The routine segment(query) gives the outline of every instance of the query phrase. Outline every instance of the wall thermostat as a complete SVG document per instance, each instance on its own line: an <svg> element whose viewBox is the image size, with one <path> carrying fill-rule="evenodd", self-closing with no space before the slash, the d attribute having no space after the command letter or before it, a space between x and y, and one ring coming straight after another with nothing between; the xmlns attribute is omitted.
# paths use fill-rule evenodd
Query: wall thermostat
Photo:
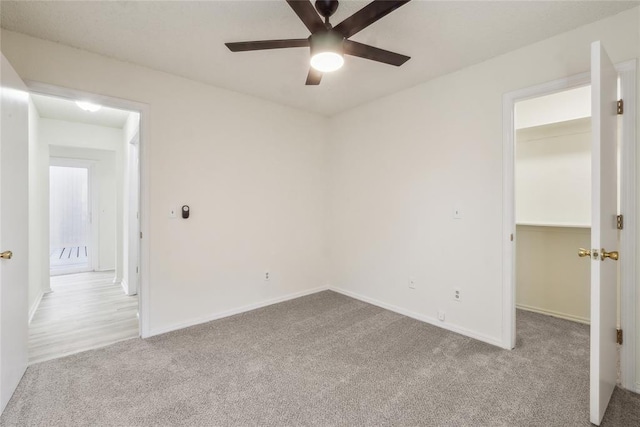
<svg viewBox="0 0 640 427"><path fill-rule="evenodd" d="M188 205L183 205L181 210L182 212L182 218L186 219L189 218L190 209Z"/></svg>

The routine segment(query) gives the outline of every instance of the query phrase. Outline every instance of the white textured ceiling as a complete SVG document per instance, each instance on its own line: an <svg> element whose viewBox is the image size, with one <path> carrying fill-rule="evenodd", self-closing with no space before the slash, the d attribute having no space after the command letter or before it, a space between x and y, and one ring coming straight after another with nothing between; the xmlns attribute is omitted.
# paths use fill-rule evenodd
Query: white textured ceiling
<svg viewBox="0 0 640 427"><path fill-rule="evenodd" d="M337 72L325 75L318 87L305 86L309 55L307 48L231 53L223 42L308 37L308 31L284 0L190 1L93 1L71 2L47 1L2 1L1 24L3 28L54 41L221 87L249 94L305 110L330 115L498 55L603 18L637 5L638 1L512 1L498 2L476 1L412 1L354 36L353 40L411 56L411 60L399 68L354 57L347 57L344 67ZM331 21L335 25L369 2L343 0Z"/></svg>
<svg viewBox="0 0 640 427"><path fill-rule="evenodd" d="M55 97L32 94L31 98L41 118L47 118L87 124L118 128L123 128L124 125L130 112L122 110L104 107L95 112L91 112L85 111L76 105L75 101Z"/></svg>

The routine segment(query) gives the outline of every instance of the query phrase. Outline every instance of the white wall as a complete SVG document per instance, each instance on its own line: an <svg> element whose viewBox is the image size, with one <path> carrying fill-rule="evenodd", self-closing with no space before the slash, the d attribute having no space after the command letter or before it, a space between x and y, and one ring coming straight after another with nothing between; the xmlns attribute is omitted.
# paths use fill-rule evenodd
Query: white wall
<svg viewBox="0 0 640 427"><path fill-rule="evenodd" d="M29 246L29 314L31 319L43 294L50 291L49 276L49 201L48 197L49 189L49 147L39 136L39 127L40 117L34 104L30 101L29 106Z"/></svg>
<svg viewBox="0 0 640 427"><path fill-rule="evenodd" d="M41 118L40 123L40 133L49 145L53 145L94 149L105 150L120 152L122 149L123 129L53 119L45 118Z"/></svg>
<svg viewBox="0 0 640 427"><path fill-rule="evenodd" d="M590 228L545 227L517 225L516 252L516 307L584 323L590 323L590 263L576 255L577 248L590 248Z"/></svg>
<svg viewBox="0 0 640 427"><path fill-rule="evenodd" d="M586 118L591 116L591 85L534 98L519 102L515 105L515 128L519 129L569 121L579 119Z"/></svg>
<svg viewBox="0 0 640 427"><path fill-rule="evenodd" d="M516 223L521 224L552 225L563 225L591 227L591 129L590 118L517 130L516 135L515 181L516 185Z"/></svg>
<svg viewBox="0 0 640 427"><path fill-rule="evenodd" d="M590 42L601 39L615 62L638 58L638 8L481 63L343 113L333 119L330 128L330 204L329 208L332 285L432 322L496 344L503 344L502 302L502 97L505 93L590 70ZM416 289L408 289L408 276L416 277ZM462 301L454 301L454 288L461 289ZM454 207L462 210L462 219L453 219ZM446 321L436 321L439 310L446 312Z"/></svg>
<svg viewBox="0 0 640 427"><path fill-rule="evenodd" d="M149 193L150 210L142 215L148 215L149 233L143 237L150 249L149 281L150 333L156 333L207 319L227 311L311 290L326 284L325 239L325 118L272 103L72 48L2 30L2 51L23 78L149 104L145 138L148 158ZM168 208L188 204L192 207L190 219L168 219ZM267 283L262 277L268 268L273 278Z"/></svg>
<svg viewBox="0 0 640 427"><path fill-rule="evenodd" d="M121 189L117 185L123 181L118 178L118 156L122 156L122 145L123 133L122 129L42 118L40 122L39 130L40 138L50 146L74 148L79 150L72 150L62 151L58 148L51 148L51 156L96 160L96 172L99 205L98 216L93 218L99 222L99 232L98 260L97 269L103 271L116 269L116 263L121 254L121 248L118 244L117 235L122 233L122 223L118 229L117 215L122 212ZM72 153L68 156L62 154Z"/></svg>

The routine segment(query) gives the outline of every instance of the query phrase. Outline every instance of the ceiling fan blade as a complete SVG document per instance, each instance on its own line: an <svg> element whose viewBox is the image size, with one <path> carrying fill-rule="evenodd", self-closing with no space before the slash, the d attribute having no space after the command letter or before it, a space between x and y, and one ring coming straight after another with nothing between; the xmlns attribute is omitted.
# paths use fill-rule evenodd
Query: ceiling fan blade
<svg viewBox="0 0 640 427"><path fill-rule="evenodd" d="M388 64L398 66L403 64L411 58L405 55L400 54L381 49L368 45L349 40L344 40L344 53L350 55Z"/></svg>
<svg viewBox="0 0 640 427"><path fill-rule="evenodd" d="M320 15L316 11L310 0L286 0L290 7L291 7L311 33L313 33L319 30L325 29L325 26Z"/></svg>
<svg viewBox="0 0 640 427"><path fill-rule="evenodd" d="M319 71L313 68L310 68L307 78L305 85L319 85L323 74Z"/></svg>
<svg viewBox="0 0 640 427"><path fill-rule="evenodd" d="M348 38L375 22L410 1L411 0L375 0L333 28L346 38Z"/></svg>
<svg viewBox="0 0 640 427"><path fill-rule="evenodd" d="M309 45L309 39L285 39L283 40L274 40L254 41L242 42L224 43L232 52L261 50L285 48L308 47Z"/></svg>

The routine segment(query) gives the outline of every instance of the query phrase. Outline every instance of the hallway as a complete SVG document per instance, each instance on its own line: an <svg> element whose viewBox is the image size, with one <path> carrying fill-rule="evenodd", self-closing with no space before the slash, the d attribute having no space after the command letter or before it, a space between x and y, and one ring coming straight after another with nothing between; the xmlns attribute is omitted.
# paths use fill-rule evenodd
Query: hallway
<svg viewBox="0 0 640 427"><path fill-rule="evenodd" d="M138 336L138 297L125 295L120 285L112 283L114 275L113 271L75 274L51 277L52 292L44 295L29 327L29 363L31 364L99 347Z"/></svg>

